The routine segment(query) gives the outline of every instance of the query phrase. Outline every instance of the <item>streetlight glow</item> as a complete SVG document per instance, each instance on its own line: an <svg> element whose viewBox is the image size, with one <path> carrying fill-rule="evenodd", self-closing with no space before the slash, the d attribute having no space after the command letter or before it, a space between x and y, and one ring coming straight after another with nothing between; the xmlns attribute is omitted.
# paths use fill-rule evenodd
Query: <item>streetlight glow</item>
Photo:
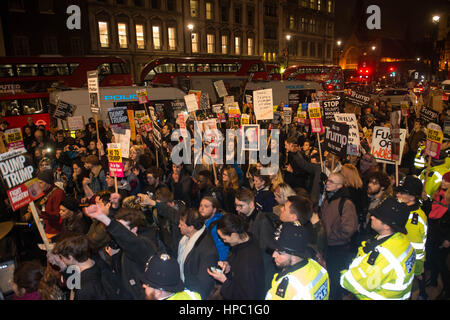
<svg viewBox="0 0 450 320"><path fill-rule="evenodd" d="M193 24L189 24L188 23L187 28L192 31L194 27Z"/></svg>
<svg viewBox="0 0 450 320"><path fill-rule="evenodd" d="M373 47L371 48L374 52L376 50L376 46L372 46Z"/></svg>
<svg viewBox="0 0 450 320"><path fill-rule="evenodd" d="M433 21L435 23L439 22L440 18L440 16L436 15L435 16L434 15L432 19Z"/></svg>
<svg viewBox="0 0 450 320"><path fill-rule="evenodd" d="M291 35L287 34L289 35L286 35L286 38L288 41L291 40Z"/></svg>
<svg viewBox="0 0 450 320"><path fill-rule="evenodd" d="M337 43L338 46L341 46L342 42L343 41L338 40Z"/></svg>

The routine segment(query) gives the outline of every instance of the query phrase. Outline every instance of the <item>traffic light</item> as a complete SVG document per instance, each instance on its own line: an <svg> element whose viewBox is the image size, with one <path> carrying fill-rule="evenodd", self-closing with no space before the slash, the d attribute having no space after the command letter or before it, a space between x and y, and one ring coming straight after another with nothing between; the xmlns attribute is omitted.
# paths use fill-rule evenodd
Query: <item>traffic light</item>
<svg viewBox="0 0 450 320"><path fill-rule="evenodd" d="M389 68L389 72L392 72L390 73L395 72L396 68L394 66L390 66Z"/></svg>

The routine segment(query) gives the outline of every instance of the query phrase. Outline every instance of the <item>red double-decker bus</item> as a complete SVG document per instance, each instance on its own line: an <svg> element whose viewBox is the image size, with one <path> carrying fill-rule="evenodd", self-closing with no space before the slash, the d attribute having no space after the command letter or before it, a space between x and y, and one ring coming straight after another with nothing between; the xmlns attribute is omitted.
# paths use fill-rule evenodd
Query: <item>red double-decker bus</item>
<svg viewBox="0 0 450 320"><path fill-rule="evenodd" d="M208 93L212 102L216 102L218 98L215 92L214 83L219 80L223 81L229 95L233 95L237 98L242 92L246 82L252 80L268 80L268 75L265 64L262 60L256 59L211 58L191 57L181 57L177 58L161 58L153 60L146 65L141 72L140 80L141 84L155 86L171 86L179 88L186 92L189 90L200 90Z"/></svg>
<svg viewBox="0 0 450 320"><path fill-rule="evenodd" d="M266 64L266 67L268 75L269 80L281 80L282 78L281 68L280 65L276 64Z"/></svg>
<svg viewBox="0 0 450 320"><path fill-rule="evenodd" d="M184 57L178 58L162 58L153 60L144 67L141 73L141 82L147 82L153 84L173 85L173 78L205 77L241 77L252 80L267 80L268 76L264 62L258 59L206 58Z"/></svg>
<svg viewBox="0 0 450 320"><path fill-rule="evenodd" d="M132 86L132 78L124 61L117 57L96 56L98 57L0 57L0 111L2 116L30 116L48 112L49 94L52 90L64 88L78 88L87 86L87 71L94 70L99 70L99 86Z"/></svg>
<svg viewBox="0 0 450 320"><path fill-rule="evenodd" d="M283 80L303 80L320 82L325 90L329 92L339 91L344 89L344 75L342 70L340 66L324 65L296 65L288 67L284 72L283 75Z"/></svg>

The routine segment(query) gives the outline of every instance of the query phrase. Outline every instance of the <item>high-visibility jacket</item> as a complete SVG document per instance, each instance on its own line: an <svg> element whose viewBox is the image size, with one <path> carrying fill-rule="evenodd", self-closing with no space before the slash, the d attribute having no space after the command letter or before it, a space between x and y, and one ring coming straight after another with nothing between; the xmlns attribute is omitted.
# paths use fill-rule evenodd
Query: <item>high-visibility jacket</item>
<svg viewBox="0 0 450 320"><path fill-rule="evenodd" d="M419 170L425 168L426 164L425 155L425 146L420 146L417 151L416 156L415 154L414 164L415 168Z"/></svg>
<svg viewBox="0 0 450 320"><path fill-rule="evenodd" d="M414 275L415 261L416 255L412 246L405 235L397 232L380 244L376 245L372 250L365 253L363 249L366 245L366 241L362 242L362 246L358 250L358 254L352 262L347 270L342 270L340 281L341 286L352 293L360 300L405 300L410 298Z"/></svg>
<svg viewBox="0 0 450 320"><path fill-rule="evenodd" d="M329 279L328 272L317 262L309 258L306 265L286 274L278 279L278 273L274 275L271 288L266 295L266 300L328 300L329 294ZM284 297L277 295L278 287L287 277L288 283L284 291Z"/></svg>
<svg viewBox="0 0 450 320"><path fill-rule="evenodd" d="M183 291L181 291L171 296L172 297L167 298L167 300L202 300L200 294L196 292L190 291L186 289Z"/></svg>
<svg viewBox="0 0 450 320"><path fill-rule="evenodd" d="M429 170L429 175L427 181L425 185L425 190L427 194L431 197L433 197L435 192L438 190L444 174L450 171L450 157L447 157L444 163L440 165L433 167L432 166ZM423 183L425 179L425 177L426 169L424 169L420 175L420 179Z"/></svg>
<svg viewBox="0 0 450 320"><path fill-rule="evenodd" d="M408 220L406 224L407 233L407 237L414 249L416 254L416 264L414 274L417 276L422 274L425 260L425 245L426 243L428 226L427 217L423 210L422 210L418 204L417 204L410 208L410 214Z"/></svg>

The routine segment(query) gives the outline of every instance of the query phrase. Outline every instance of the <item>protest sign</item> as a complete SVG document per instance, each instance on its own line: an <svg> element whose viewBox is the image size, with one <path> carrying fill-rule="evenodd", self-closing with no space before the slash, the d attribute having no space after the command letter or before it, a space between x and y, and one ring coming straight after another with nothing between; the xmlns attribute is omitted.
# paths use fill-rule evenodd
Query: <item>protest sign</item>
<svg viewBox="0 0 450 320"><path fill-rule="evenodd" d="M129 129L117 128L113 128L113 132L115 139L115 143L119 144L121 148L121 156L125 158L129 158L130 141L131 135L131 130Z"/></svg>
<svg viewBox="0 0 450 320"><path fill-rule="evenodd" d="M209 97L208 93L203 93L201 94L200 105L200 110L207 110L211 109L209 98Z"/></svg>
<svg viewBox="0 0 450 320"><path fill-rule="evenodd" d="M127 107L115 107L113 108L109 108L108 110L108 114L110 121L111 125L114 125L128 123L129 121L127 110Z"/></svg>
<svg viewBox="0 0 450 320"><path fill-rule="evenodd" d="M144 110L136 110L134 111L135 119L137 119L138 120L144 117L145 115L146 117L146 111Z"/></svg>
<svg viewBox="0 0 450 320"><path fill-rule="evenodd" d="M224 84L223 80L219 80L214 82L214 86L217 92L219 97L224 97L228 95L228 93Z"/></svg>
<svg viewBox="0 0 450 320"><path fill-rule="evenodd" d="M344 100L360 107L364 106L368 104L371 98L367 95L363 93L352 90L348 90L346 95L345 96Z"/></svg>
<svg viewBox="0 0 450 320"><path fill-rule="evenodd" d="M68 118L66 117L72 116L76 109L76 105L72 105L63 101L59 100L54 113L53 116L54 117L58 119L65 120Z"/></svg>
<svg viewBox="0 0 450 320"><path fill-rule="evenodd" d="M69 117L67 118L69 130L83 130L85 126L83 116L75 116L73 117Z"/></svg>
<svg viewBox="0 0 450 320"><path fill-rule="evenodd" d="M146 132L150 132L152 129L152 123L149 116L147 114L139 119L139 123L140 123L142 130L143 128Z"/></svg>
<svg viewBox="0 0 450 320"><path fill-rule="evenodd" d="M187 109L189 113L197 111L199 109L199 105L197 101L197 98L195 94L191 94L184 96L184 98L186 105Z"/></svg>
<svg viewBox="0 0 450 320"><path fill-rule="evenodd" d="M120 144L114 143L111 143L107 144L108 153L109 175L113 177L124 177L123 169L123 165L121 152L121 148Z"/></svg>
<svg viewBox="0 0 450 320"><path fill-rule="evenodd" d="M440 150L443 139L443 133L440 126L436 124L432 123L429 123L427 127L427 135L425 153L426 154L432 157L437 159L439 158Z"/></svg>
<svg viewBox="0 0 450 320"><path fill-rule="evenodd" d="M349 129L347 149L347 155L359 156L360 152L360 139L358 125L355 114L351 113L340 113L334 115L336 122L340 122L349 125Z"/></svg>
<svg viewBox="0 0 450 320"><path fill-rule="evenodd" d="M91 111L94 114L98 114L100 110L99 88L98 71L96 70L92 70L94 71L88 71L87 74L88 89L90 101Z"/></svg>
<svg viewBox="0 0 450 320"><path fill-rule="evenodd" d="M306 124L307 118L307 113L306 111L302 111L299 107L297 113L297 120L299 124L304 125Z"/></svg>
<svg viewBox="0 0 450 320"><path fill-rule="evenodd" d="M239 118L240 114L240 110L238 102L233 102L228 105L228 117L231 118Z"/></svg>
<svg viewBox="0 0 450 320"><path fill-rule="evenodd" d="M225 96L224 99L224 105L230 104L234 102L234 96Z"/></svg>
<svg viewBox="0 0 450 320"><path fill-rule="evenodd" d="M254 111L257 120L273 120L273 101L272 88L269 89L259 90L253 91Z"/></svg>
<svg viewBox="0 0 450 320"><path fill-rule="evenodd" d="M241 117L241 125L249 124L250 119L250 115L246 114L242 114Z"/></svg>
<svg viewBox="0 0 450 320"><path fill-rule="evenodd" d="M439 114L438 112L432 109L425 106L421 106L423 107L420 110L420 118L422 121L422 123L426 125L431 122L436 123L438 122Z"/></svg>
<svg viewBox="0 0 450 320"><path fill-rule="evenodd" d="M223 108L223 104L215 104L213 105L212 106L212 111L217 114L219 113L223 113L224 112Z"/></svg>
<svg viewBox="0 0 450 320"><path fill-rule="evenodd" d="M392 158L395 162L399 160L400 146L400 131L401 115L401 111L392 111L391 114L390 126L392 138L391 148Z"/></svg>
<svg viewBox="0 0 450 320"><path fill-rule="evenodd" d="M349 126L346 124L333 121L328 121L330 122L326 122L325 140L324 145L324 150L325 150L343 159L346 157L347 151L347 147L349 130Z"/></svg>
<svg viewBox="0 0 450 320"><path fill-rule="evenodd" d="M314 133L322 133L323 131L323 126L322 122L320 104L318 103L310 103L308 106L308 111L310 120L311 128L311 132Z"/></svg>
<svg viewBox="0 0 450 320"><path fill-rule="evenodd" d="M401 101L400 104L401 112L401 116L405 118L409 117L409 102L407 101Z"/></svg>
<svg viewBox="0 0 450 320"><path fill-rule="evenodd" d="M25 148L22 133L20 128L14 128L12 129L5 130L4 134L6 139L7 147L8 151Z"/></svg>
<svg viewBox="0 0 450 320"><path fill-rule="evenodd" d="M181 136L186 137L188 137L188 132L186 128L186 123L185 114L181 112L181 113L178 114L178 122L180 129Z"/></svg>
<svg viewBox="0 0 450 320"><path fill-rule="evenodd" d="M243 135L244 141L244 146L243 150L252 151L258 151L259 149L259 140L260 126L256 124L249 124L247 125L243 125L242 128Z"/></svg>
<svg viewBox="0 0 450 320"><path fill-rule="evenodd" d="M292 109L289 107L285 107L284 110L284 124L288 125L291 124L292 120Z"/></svg>
<svg viewBox="0 0 450 320"><path fill-rule="evenodd" d="M323 108L323 113L324 121L334 121L334 114L342 112L341 111L341 100L334 99L336 100L330 100L324 101L322 102Z"/></svg>
<svg viewBox="0 0 450 320"><path fill-rule="evenodd" d="M391 131L389 127L383 127L375 126L373 130L372 141L371 153L375 158L379 162L384 163L391 164L395 165L396 161L393 160L392 155L391 146L392 142L392 138ZM401 163L402 155L406 137L406 129L400 129L400 140L399 161L397 161L398 165L402 164Z"/></svg>
<svg viewBox="0 0 450 320"><path fill-rule="evenodd" d="M138 89L136 92L138 98L139 104L144 104L149 102L147 91L146 89Z"/></svg>

